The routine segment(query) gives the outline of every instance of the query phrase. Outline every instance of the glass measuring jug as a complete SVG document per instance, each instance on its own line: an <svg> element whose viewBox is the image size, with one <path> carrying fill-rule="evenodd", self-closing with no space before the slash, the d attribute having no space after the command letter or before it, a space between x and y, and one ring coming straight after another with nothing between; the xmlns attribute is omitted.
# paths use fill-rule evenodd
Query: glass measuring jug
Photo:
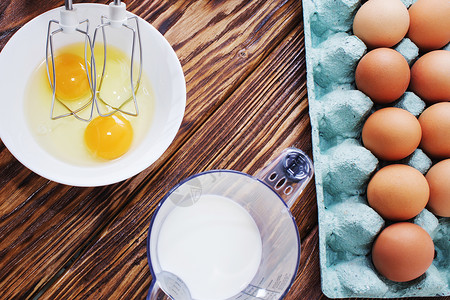
<svg viewBox="0 0 450 300"><path fill-rule="evenodd" d="M153 279L147 298L151 300L171 298L177 300L220 300L281 299L290 288L297 272L300 255L300 238L295 221L289 209L313 176L313 165L308 156L297 148L287 148L276 159L254 177L245 173L229 170L213 170L194 175L178 184L164 197L154 215L148 231L147 255Z"/></svg>

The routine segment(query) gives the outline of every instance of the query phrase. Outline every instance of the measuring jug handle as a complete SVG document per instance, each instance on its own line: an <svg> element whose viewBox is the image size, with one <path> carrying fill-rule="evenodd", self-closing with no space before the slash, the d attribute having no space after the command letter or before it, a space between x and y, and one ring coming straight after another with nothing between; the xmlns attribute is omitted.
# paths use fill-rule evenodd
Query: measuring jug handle
<svg viewBox="0 0 450 300"><path fill-rule="evenodd" d="M293 205L313 176L314 172L313 164L310 158L301 150L293 147L291 147L284 150L279 156L263 169L255 175L256 177L270 186L285 202L289 208Z"/></svg>

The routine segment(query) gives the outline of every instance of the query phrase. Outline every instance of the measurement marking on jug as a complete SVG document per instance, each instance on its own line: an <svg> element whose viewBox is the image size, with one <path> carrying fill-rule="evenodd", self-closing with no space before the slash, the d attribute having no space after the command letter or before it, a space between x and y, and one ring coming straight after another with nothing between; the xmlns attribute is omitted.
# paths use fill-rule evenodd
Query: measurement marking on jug
<svg viewBox="0 0 450 300"><path fill-rule="evenodd" d="M202 194L203 188L200 180L194 178L194 179L180 186L171 194L170 199L173 203L179 206L185 207L190 206L196 203Z"/></svg>

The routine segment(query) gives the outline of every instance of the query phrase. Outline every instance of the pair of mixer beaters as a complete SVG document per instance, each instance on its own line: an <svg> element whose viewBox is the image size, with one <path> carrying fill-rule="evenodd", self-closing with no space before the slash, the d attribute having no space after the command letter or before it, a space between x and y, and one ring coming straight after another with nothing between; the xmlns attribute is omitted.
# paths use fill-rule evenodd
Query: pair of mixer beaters
<svg viewBox="0 0 450 300"><path fill-rule="evenodd" d="M81 21L78 18L76 8L73 7L72 0L65 0L65 6L60 11L60 20L50 20L48 25L46 49L46 62L48 78L53 94L50 115L51 119L57 119L69 116L73 116L84 121L89 121L92 119L95 106L99 116L106 117L118 112L133 116L138 116L139 112L136 97L136 91L138 90L142 72L142 49L138 18L127 14L126 5L119 0L115 0L109 4L109 16L101 16L101 23L95 28L92 38L89 34L89 18ZM86 73L89 82L91 93L90 99L85 104L78 108L74 109L68 107L58 97L56 93L56 77L50 74L56 74L55 69L55 62L54 39L58 33L73 34L81 34L85 39L85 50L84 61ZM107 27L127 30L132 37L130 73L130 78L131 96L120 105L111 105L104 101L96 91L101 89L102 82L105 76L107 51L107 46L105 28ZM95 58L93 52L96 41L97 33L102 30L104 54L103 63L103 69L98 84L97 82ZM139 68L136 82L133 77L134 69L135 49L137 49L138 62ZM67 112L55 115L55 104L58 103L66 108ZM124 105L132 100L133 106L132 112L123 109ZM81 115L80 112L88 109L91 111L88 115ZM108 108L108 111L101 111L99 103ZM129 26L128 21L135 22L135 26ZM51 28L57 26L56 30Z"/></svg>

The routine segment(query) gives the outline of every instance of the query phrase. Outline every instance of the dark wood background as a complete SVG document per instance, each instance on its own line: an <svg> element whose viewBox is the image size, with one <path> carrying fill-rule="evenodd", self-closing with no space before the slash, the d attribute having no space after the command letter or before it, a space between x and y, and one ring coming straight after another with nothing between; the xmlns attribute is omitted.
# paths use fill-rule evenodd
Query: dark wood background
<svg viewBox="0 0 450 300"><path fill-rule="evenodd" d="M162 33L172 46L179 57L185 75L187 88L187 107L182 125L173 143L161 158L143 172L121 183L98 188L79 188L58 184L34 174L18 162L0 142L0 299L145 299L151 280L146 254L147 231L154 210L161 199L175 184L189 176L202 171L221 168L232 169L254 174L286 147L295 146L312 155L306 83L306 74L302 6L299 0L270 1L258 0L252 1L230 0L191 1L187 0L168 1L128 0L128 9L146 20ZM317 213L315 189L313 180L292 209L302 238L300 267L295 282L285 299L328 299L321 293L319 267ZM35 1L31 0L0 0L0 50L21 26L41 13L64 4L62 0ZM78 2L108 3L106 0Z"/></svg>

